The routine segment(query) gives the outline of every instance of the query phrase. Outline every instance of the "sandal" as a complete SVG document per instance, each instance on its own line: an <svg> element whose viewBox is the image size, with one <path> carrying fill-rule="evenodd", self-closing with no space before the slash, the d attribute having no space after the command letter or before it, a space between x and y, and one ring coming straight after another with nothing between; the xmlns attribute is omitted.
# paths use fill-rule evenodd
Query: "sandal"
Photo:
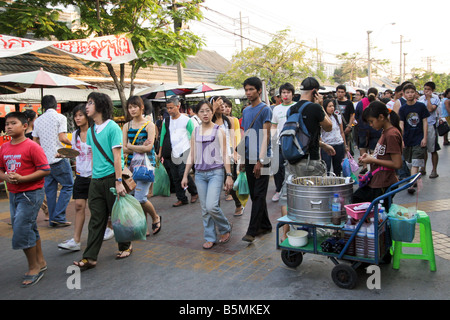
<svg viewBox="0 0 450 320"><path fill-rule="evenodd" d="M130 246L128 249L121 251L118 252L116 256L117 261L118 260L127 258L132 254L133 250L134 249ZM123 256L121 256L125 253L129 253L127 255Z"/></svg>
<svg viewBox="0 0 450 320"><path fill-rule="evenodd" d="M212 248L215 244L214 242L205 242L202 247L207 250Z"/></svg>
<svg viewBox="0 0 450 320"><path fill-rule="evenodd" d="M242 206L237 208L236 207L234 214L234 216L239 216L243 215L244 209L244 207Z"/></svg>
<svg viewBox="0 0 450 320"><path fill-rule="evenodd" d="M222 236L226 235L227 233L228 235L228 237L224 240L222 237L219 241L219 243L224 244L230 241L232 232L232 228L233 224L230 224L230 231L226 233L223 235Z"/></svg>
<svg viewBox="0 0 450 320"><path fill-rule="evenodd" d="M83 258L83 259L77 262L74 262L73 264L79 267L81 271L83 271L94 268L96 267L96 263L89 262L89 260Z"/></svg>
<svg viewBox="0 0 450 320"><path fill-rule="evenodd" d="M152 227L153 235L155 235L160 232L162 226L161 224L162 220L162 216L160 216L160 218L158 222L154 223L152 223Z"/></svg>
<svg viewBox="0 0 450 320"><path fill-rule="evenodd" d="M32 275L26 275L23 277L23 281L21 287L24 288L30 287L34 285L39 282L42 277L44 276L44 272L42 271L41 270L38 274ZM30 281L29 283L23 283L27 281L27 282Z"/></svg>

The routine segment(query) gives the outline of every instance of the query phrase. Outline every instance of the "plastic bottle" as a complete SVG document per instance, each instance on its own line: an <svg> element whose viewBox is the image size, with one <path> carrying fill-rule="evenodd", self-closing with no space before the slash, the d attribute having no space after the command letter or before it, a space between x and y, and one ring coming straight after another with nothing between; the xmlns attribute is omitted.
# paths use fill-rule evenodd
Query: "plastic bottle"
<svg viewBox="0 0 450 320"><path fill-rule="evenodd" d="M366 224L363 224L357 234L355 238L355 250L356 256L365 257L367 257L367 253L366 247L367 239L366 234L367 236L367 229Z"/></svg>
<svg viewBox="0 0 450 320"><path fill-rule="evenodd" d="M368 227L367 228L367 257L371 259L374 259L375 257L375 227L374 218L371 218L370 221L371 221Z"/></svg>
<svg viewBox="0 0 450 320"><path fill-rule="evenodd" d="M339 194L335 193L332 202L332 223L335 225L340 225L341 223L341 205L340 201Z"/></svg>
<svg viewBox="0 0 450 320"><path fill-rule="evenodd" d="M348 219L345 225L344 230L344 238L347 243L355 229L355 225L352 224L352 220L350 216L348 216ZM346 255L355 256L355 237L348 247L346 253L345 252Z"/></svg>

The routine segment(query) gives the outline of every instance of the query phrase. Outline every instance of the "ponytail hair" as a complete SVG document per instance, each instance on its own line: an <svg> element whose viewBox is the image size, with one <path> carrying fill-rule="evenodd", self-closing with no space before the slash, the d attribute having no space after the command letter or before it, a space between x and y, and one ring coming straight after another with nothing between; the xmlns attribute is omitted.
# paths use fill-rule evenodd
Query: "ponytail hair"
<svg viewBox="0 0 450 320"><path fill-rule="evenodd" d="M369 102L373 102L377 100L376 99L378 95L378 90L376 88L372 87L370 89L369 87L367 94L368 92L368 96Z"/></svg>
<svg viewBox="0 0 450 320"><path fill-rule="evenodd" d="M400 127L400 119L397 113L387 108L386 104L380 101L375 101L370 103L368 107L364 110L362 116L365 122L367 122L369 117L378 118L380 114L381 115L382 115L387 119L389 119L390 123L396 128L397 128L402 135L402 131Z"/></svg>

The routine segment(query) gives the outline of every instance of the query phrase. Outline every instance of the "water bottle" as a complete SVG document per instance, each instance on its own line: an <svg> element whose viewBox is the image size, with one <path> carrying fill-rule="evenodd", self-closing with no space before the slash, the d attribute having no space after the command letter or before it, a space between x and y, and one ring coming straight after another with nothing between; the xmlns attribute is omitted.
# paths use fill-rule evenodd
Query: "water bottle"
<svg viewBox="0 0 450 320"><path fill-rule="evenodd" d="M339 194L335 193L332 202L332 223L335 225L340 225L341 223L341 205L340 201Z"/></svg>
<svg viewBox="0 0 450 320"><path fill-rule="evenodd" d="M367 228L367 257L373 259L375 258L375 227L374 218L372 218L371 217L369 226Z"/></svg>

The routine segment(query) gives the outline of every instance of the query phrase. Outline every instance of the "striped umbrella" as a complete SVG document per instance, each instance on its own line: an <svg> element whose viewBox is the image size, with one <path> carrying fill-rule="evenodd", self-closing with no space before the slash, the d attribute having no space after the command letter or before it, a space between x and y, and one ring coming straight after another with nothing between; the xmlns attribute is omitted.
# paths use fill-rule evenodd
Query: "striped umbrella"
<svg viewBox="0 0 450 320"><path fill-rule="evenodd" d="M80 89L95 89L98 88L85 82L77 80L72 78L49 72L43 70L41 67L40 70L35 71L12 74L5 75L0 77L0 85L7 86L14 88L41 88L41 98L43 97L43 88L51 88L62 87Z"/></svg>

